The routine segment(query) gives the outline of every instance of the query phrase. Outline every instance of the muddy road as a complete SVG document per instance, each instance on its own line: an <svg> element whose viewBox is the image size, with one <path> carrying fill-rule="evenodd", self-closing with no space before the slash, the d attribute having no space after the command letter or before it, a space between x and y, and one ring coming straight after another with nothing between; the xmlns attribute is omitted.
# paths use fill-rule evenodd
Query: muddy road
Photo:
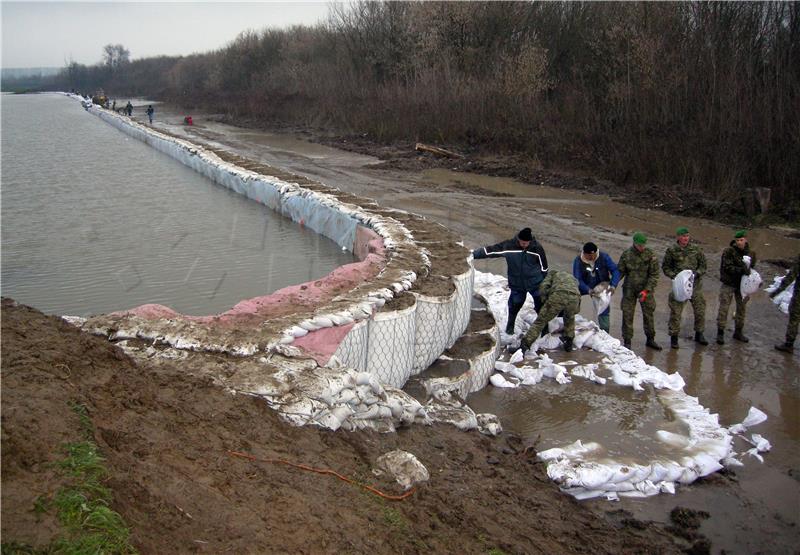
<svg viewBox="0 0 800 555"><path fill-rule="evenodd" d="M664 495L641 500L620 500L619 506L641 518L669 522L669 511L678 504L711 513L699 530L711 540L714 552L794 552L800 533L800 354L789 356L775 351L772 345L783 340L786 319L761 291L749 303L745 330L751 341L747 345L731 341L732 321L728 325L728 343L722 347L714 344L720 254L732 237L732 228L707 220L674 216L663 212L639 208L613 200L601 190L592 193L520 182L505 178L451 171L438 162L426 165L422 155L383 147L374 149L381 158L351 152L311 142L307 135L254 131L195 116L196 127L180 126L181 117L162 112L164 128L373 199L384 205L420 213L460 233L468 247L476 247L510 237L521 227L530 226L545 248L552 267L569 270L582 244L590 239L616 259L630 244L633 231L644 231L650 239L648 245L660 258L674 239L674 229L685 224L706 253L710 273L704 285L707 299L706 334L713 342L707 347L694 346L690 310L685 310L679 350L668 349L668 279L662 275L657 292L657 338L665 349L659 353L645 348L640 313L636 316L633 348L649 362L670 373L678 370L687 382L686 391L719 416L723 426L742 421L751 405L767 412L769 420L754 430L770 440L773 447L763 464L745 455L744 466L679 489L675 497ZM783 269L766 261L791 259L800 249L800 242L790 229L755 229L748 237L761 262L758 267L767 284ZM504 274L504 261L476 261L476 269ZM619 336L621 314L617 297L612 303L612 335ZM743 453L749 446L736 439L735 449ZM589 501L588 504L608 505L607 501ZM421 159L413 165L407 162L413 156ZM587 302L582 313L591 318ZM530 395L530 403L537 403L536 394ZM482 400L481 410L490 409Z"/></svg>

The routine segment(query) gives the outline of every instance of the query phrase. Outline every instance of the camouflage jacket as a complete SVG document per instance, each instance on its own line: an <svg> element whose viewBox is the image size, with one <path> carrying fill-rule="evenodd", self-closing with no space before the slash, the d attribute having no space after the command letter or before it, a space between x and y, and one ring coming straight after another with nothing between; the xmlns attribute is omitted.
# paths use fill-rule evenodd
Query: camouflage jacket
<svg viewBox="0 0 800 555"><path fill-rule="evenodd" d="M577 279L568 272L557 270L550 270L540 286L539 292L544 302L551 294L574 295L576 298L580 296L580 293Z"/></svg>
<svg viewBox="0 0 800 555"><path fill-rule="evenodd" d="M657 258L651 249L645 248L641 253L633 246L622 253L618 265L619 270L624 279L623 286L623 293L630 295L637 295L643 290L654 291L658 282L659 276L659 266Z"/></svg>
<svg viewBox="0 0 800 555"><path fill-rule="evenodd" d="M682 247L676 243L668 248L664 256L661 267L664 274L671 279L675 278L677 274L684 270L692 270L698 278L706 274L707 270L707 263L706 258L702 250L694 243L690 242L686 247Z"/></svg>
<svg viewBox="0 0 800 555"><path fill-rule="evenodd" d="M774 293L776 295L786 289L792 282L797 280L798 276L800 276L800 254L798 254L792 267L790 272L783 277L781 282L778 288ZM797 292L797 286L795 286L796 290Z"/></svg>
<svg viewBox="0 0 800 555"><path fill-rule="evenodd" d="M756 253L749 248L749 244L745 245L744 249L740 249L735 246L735 241L731 241L730 246L723 251L720 266L720 279L722 283L731 287L739 288L742 276L749 275L750 271L744 261L742 256L751 256L751 261L750 268L754 268L756 264Z"/></svg>

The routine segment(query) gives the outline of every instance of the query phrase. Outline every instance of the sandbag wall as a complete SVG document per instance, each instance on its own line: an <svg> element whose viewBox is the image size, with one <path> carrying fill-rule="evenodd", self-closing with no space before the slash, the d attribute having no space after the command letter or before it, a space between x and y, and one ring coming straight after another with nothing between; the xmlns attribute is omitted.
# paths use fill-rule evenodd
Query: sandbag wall
<svg viewBox="0 0 800 555"><path fill-rule="evenodd" d="M360 301L364 311L345 311L352 328L339 345L331 360L342 365L373 374L383 383L401 388L412 374L422 371L463 333L469 321L474 272L470 261L468 270L451 278L455 285L454 293L445 297L406 293L417 276L412 272L401 280L393 290L383 289L380 297L369 296ZM302 221L304 225L352 251L357 248L358 238L364 227L379 231L383 228L403 229L401 223L389 216L376 215L358 206L346 205L331 197L300 186L242 168L227 162L188 141L164 134L97 107L88 110L121 130L179 161L218 184L258 202L295 221ZM342 319L323 314L316 318L302 322L284 332L280 344L290 344L298 333L307 333L326 326L343 324ZM387 247L391 245L391 239L381 232ZM414 240L406 229L406 240Z"/></svg>

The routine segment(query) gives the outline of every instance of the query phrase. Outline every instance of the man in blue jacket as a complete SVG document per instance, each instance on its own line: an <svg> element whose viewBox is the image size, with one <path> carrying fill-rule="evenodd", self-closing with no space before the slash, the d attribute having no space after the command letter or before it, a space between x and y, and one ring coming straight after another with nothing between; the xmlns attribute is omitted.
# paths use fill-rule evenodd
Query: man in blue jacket
<svg viewBox="0 0 800 555"><path fill-rule="evenodd" d="M511 291L508 302L508 320L505 331L509 335L514 334L514 326L517 315L524 304L528 292L532 295L536 312L540 312L542 301L539 295L539 286L546 276L548 269L547 259L544 249L535 239L530 228L524 228L513 238L493 245L475 249L472 254L475 259L504 257L507 264L507 272L508 284Z"/></svg>
<svg viewBox="0 0 800 555"><path fill-rule="evenodd" d="M574 259L573 268L573 275L578 281L580 294L594 296L602 291L602 284L608 283L612 295L621 278L617 266L608 254L598 250L597 245L588 241L583 247L581 254ZM610 305L605 311L598 315L599 328L608 333L610 329Z"/></svg>

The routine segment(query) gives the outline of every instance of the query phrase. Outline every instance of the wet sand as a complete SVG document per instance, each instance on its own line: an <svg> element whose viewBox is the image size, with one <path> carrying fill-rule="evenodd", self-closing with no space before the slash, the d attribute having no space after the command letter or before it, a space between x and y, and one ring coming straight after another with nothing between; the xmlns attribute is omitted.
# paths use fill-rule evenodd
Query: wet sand
<svg viewBox="0 0 800 555"><path fill-rule="evenodd" d="M794 552L800 535L800 354L786 355L773 350L773 344L782 341L787 320L761 291L749 303L745 332L752 340L747 345L731 341L732 313L724 347L715 344L719 257L732 235L731 228L706 220L686 218L622 204L606 196L521 183L512 180L434 169L415 172L376 168L379 159L311 143L297 136L241 129L195 116L195 128L180 126L181 116L162 111L156 124L252 158L379 201L382 205L416 212L456 230L470 248L509 238L520 228L529 225L546 249L551 267L569 270L582 244L591 239L616 260L630 244L633 231L644 231L650 238L648 245L660 257L674 240L673 229L686 224L705 250L710 271L703 285L707 300L706 335L713 343L705 348L691 342L692 326L691 309L684 310L680 350L669 349L667 296L669 281L662 275L656 294L657 339L665 349L659 353L645 348L639 312L636 317L633 347L645 360L667 372L679 371L687 383L686 391L719 416L723 426L741 422L751 405L768 413L768 421L750 431L764 435L773 445L763 464L745 455L744 466L679 488L677 496L663 495L641 500L626 499L611 507L607 501L587 501L609 511L619 507L631 511L637 518L668 522L670 510L677 505L711 513L699 530L711 540L714 552ZM789 259L800 250L800 241L781 229L760 229L750 232L750 243L760 260ZM521 407L544 403L552 393L543 389L540 393L528 391ZM505 274L504 261L476 261L476 269ZM612 335L619 336L621 317L618 295L612 303ZM782 270L764 261L757 266L767 284ZM749 446L736 439L735 449L743 453ZM592 317L586 301L581 314ZM594 424L593 430L602 434L602 425ZM568 414L560 425L569 426Z"/></svg>

